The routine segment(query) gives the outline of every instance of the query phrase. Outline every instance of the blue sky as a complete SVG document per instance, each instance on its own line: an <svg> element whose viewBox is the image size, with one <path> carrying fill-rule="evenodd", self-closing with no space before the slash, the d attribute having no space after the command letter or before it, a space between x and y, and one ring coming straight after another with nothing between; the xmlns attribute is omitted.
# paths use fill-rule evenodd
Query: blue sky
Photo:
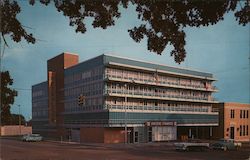
<svg viewBox="0 0 250 160"><path fill-rule="evenodd" d="M133 5L127 10L122 9L122 17L116 21L116 25L105 30L99 29L93 29L91 25L91 19L87 19L87 31L85 34L75 33L74 28L69 26L69 20L59 12L51 5L46 7L36 3L35 6L30 6L27 1L21 1L22 11L18 18L24 25L32 28L27 30L40 40L35 45L27 44L24 40L20 43L15 43L7 39L10 47L5 50L5 55L3 61L4 70L9 70L14 81L13 88L31 89L32 85L46 80L47 60L65 51L79 54L81 61L106 53L117 55L163 64L190 68L213 73L218 80L215 84L219 89L219 92L214 95L219 101L233 102L250 103L249 85L250 71L249 59L250 55L249 24L245 27L238 25L232 12L225 15L225 19L213 26L196 28L185 28L186 34L186 46L187 56L184 63L180 65L175 63L173 57L170 56L171 46L167 46L162 55L160 56L147 50L147 40L145 39L140 43L134 42L129 36L127 30L139 24ZM11 109L13 113L18 113L17 105L21 105L21 112L29 120L31 116L31 90L18 90L18 97L16 97L15 103Z"/></svg>

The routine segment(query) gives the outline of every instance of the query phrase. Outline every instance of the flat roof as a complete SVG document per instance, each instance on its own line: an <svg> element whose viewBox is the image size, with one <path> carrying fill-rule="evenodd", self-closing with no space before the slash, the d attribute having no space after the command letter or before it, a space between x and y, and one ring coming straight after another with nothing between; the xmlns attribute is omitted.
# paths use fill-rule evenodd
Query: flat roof
<svg viewBox="0 0 250 160"><path fill-rule="evenodd" d="M114 62L118 63L123 64L145 68L153 69L157 71L158 70L167 71L167 72L184 74L196 76L206 77L209 78L213 78L213 74L212 73L204 72L192 69L189 69L181 67L176 67L160 64L150 62L139 60L135 60L130 58L118 56L110 55L108 54L104 54L105 60L104 58L104 63L106 64L110 62Z"/></svg>
<svg viewBox="0 0 250 160"><path fill-rule="evenodd" d="M250 104L237 102L223 102L219 103L222 104L227 107L228 106L229 107L233 106L234 107L250 107Z"/></svg>
<svg viewBox="0 0 250 160"><path fill-rule="evenodd" d="M97 56L84 61L77 64L66 69L65 70L65 74L69 74L73 72L77 72L80 70L87 70L92 68L96 66L105 65L115 64L119 66L120 63L121 66L133 67L137 67L143 70L143 69L147 69L162 72L162 73L175 74L183 76L187 76L197 78L207 78L210 80L216 80L213 76L213 74L208 72L203 72L198 70L190 69L182 67L175 67L162 64L160 64L139 60L137 60L125 57L111 55L109 54L104 54Z"/></svg>
<svg viewBox="0 0 250 160"><path fill-rule="evenodd" d="M31 86L34 87L35 87L47 84L47 80L33 85Z"/></svg>

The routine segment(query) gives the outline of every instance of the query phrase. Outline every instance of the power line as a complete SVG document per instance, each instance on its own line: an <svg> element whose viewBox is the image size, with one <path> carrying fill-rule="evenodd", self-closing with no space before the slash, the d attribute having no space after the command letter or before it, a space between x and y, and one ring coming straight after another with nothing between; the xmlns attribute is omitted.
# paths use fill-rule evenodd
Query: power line
<svg viewBox="0 0 250 160"><path fill-rule="evenodd" d="M13 89L18 90L22 91L20 90L25 91L31 91L31 89L23 88L13 88Z"/></svg>
<svg viewBox="0 0 250 160"><path fill-rule="evenodd" d="M216 71L212 73L221 73L228 72L239 71L246 70L250 69L249 67L243 67L239 68L234 68L222 70Z"/></svg>

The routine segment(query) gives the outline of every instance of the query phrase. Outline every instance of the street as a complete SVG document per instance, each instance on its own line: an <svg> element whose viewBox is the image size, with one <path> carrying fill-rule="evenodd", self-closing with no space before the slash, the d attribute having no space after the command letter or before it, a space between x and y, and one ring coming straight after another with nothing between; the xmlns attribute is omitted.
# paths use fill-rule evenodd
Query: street
<svg viewBox="0 0 250 160"><path fill-rule="evenodd" d="M249 148L243 148L238 151L211 151L197 152L199 151L183 152L175 151L172 143L162 143L140 144L129 144L125 146L124 144L75 144L71 143L71 144L56 142L50 142L46 141L40 142L23 142L19 140L13 139L8 139L0 138L1 148L1 160L67 160L131 160L133 159L138 160L155 160L162 159L181 160L185 159L188 160L194 159L199 160L228 160L232 159L237 160L245 160L249 159L250 155Z"/></svg>

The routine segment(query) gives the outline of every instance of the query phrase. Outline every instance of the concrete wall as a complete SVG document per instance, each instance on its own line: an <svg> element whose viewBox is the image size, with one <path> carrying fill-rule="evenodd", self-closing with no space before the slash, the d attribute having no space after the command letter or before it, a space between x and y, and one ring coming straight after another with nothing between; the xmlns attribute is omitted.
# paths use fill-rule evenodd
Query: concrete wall
<svg viewBox="0 0 250 160"><path fill-rule="evenodd" d="M9 136L18 135L31 134L32 132L32 127L30 126L21 126L21 134L20 131L19 125L12 125L10 126L1 126L1 136Z"/></svg>

